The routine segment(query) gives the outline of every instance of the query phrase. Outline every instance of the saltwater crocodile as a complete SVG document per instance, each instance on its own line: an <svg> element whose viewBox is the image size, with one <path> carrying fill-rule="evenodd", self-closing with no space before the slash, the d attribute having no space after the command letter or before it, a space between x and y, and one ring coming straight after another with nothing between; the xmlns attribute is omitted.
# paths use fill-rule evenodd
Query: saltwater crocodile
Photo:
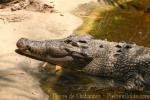
<svg viewBox="0 0 150 100"><path fill-rule="evenodd" d="M36 59L47 62L51 64L62 66L64 68L68 68L73 70L80 71L86 73L90 75L115 79L125 83L124 84L123 86L127 89L143 90L145 88L146 84L150 84L150 48L136 45L137 44L131 44L123 42L119 43L115 42L109 42L106 40L95 39L91 37L93 36L87 35L80 36L74 35L72 35L68 37L63 39L56 39L52 40L38 41L31 40L24 38L20 38L22 39L18 40L17 45L18 49L16 49L17 53Z"/></svg>

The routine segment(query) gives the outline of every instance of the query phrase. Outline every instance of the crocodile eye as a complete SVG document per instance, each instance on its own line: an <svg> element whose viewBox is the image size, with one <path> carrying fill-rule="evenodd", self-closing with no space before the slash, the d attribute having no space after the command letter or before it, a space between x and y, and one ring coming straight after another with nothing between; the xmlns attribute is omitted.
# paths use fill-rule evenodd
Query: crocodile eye
<svg viewBox="0 0 150 100"><path fill-rule="evenodd" d="M77 42L83 43L87 43L87 41L85 40L80 40Z"/></svg>

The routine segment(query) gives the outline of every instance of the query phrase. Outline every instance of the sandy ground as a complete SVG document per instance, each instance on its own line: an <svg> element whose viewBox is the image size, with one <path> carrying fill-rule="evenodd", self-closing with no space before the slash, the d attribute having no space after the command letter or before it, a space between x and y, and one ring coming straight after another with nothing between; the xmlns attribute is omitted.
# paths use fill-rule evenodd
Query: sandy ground
<svg viewBox="0 0 150 100"><path fill-rule="evenodd" d="M0 93L0 100L47 100L48 96L41 90L39 80L40 74L38 71L38 67L42 62L38 61L18 55L13 51L16 49L16 45L15 45L17 40L22 37L26 37L32 39L40 40L58 38L63 38L71 34L72 34L73 30L77 28L82 22L82 20L75 16L70 13L73 9L74 9L80 4L86 3L92 1L97 1L95 0L43 0L43 2L46 2L54 6L57 11L57 13L48 13L50 12L43 13L24 10L20 10L18 11L12 12L8 9L3 10L2 8L0 11L0 35L1 33L0 40Z"/></svg>

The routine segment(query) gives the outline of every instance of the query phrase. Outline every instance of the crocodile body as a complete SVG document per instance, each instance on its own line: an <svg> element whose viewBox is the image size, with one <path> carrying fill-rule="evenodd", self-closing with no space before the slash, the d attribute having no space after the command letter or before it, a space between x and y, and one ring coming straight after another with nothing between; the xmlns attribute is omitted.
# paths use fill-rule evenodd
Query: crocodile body
<svg viewBox="0 0 150 100"><path fill-rule="evenodd" d="M149 80L150 72L150 48L136 45L136 44L121 43L113 42L109 42L105 40L95 39L94 39L89 35L81 36L73 35L63 39L50 40L40 41L35 41L23 38L22 38L17 42L17 46L18 48L16 51L20 54L22 54L32 58L51 63L51 64L58 65L63 66L61 67L72 69L77 71L81 71L90 75L102 77L106 77L118 80L124 83L123 87L127 89L131 89L142 90L145 88L145 85L150 84L150 78Z"/></svg>

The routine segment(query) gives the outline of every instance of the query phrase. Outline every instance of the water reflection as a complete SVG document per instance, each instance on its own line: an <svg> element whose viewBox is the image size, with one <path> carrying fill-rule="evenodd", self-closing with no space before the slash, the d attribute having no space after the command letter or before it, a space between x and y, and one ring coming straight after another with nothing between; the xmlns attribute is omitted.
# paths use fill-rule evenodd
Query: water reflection
<svg viewBox="0 0 150 100"><path fill-rule="evenodd" d="M111 79L95 77L92 77L79 72L76 72L71 70L65 69L58 72L55 72L55 66L49 65L49 63L46 67L46 69L41 72L44 73L46 72L47 76L41 80L41 86L46 93L49 94L50 98L50 100L52 99L55 100L63 100L74 99L72 100L81 99L86 100L92 98L97 99L101 98L106 97L107 92L101 92L104 91L113 91L113 90L115 87L120 85L119 82L115 82ZM91 96L93 96L94 94L95 98ZM87 97L90 96L92 97Z"/></svg>

